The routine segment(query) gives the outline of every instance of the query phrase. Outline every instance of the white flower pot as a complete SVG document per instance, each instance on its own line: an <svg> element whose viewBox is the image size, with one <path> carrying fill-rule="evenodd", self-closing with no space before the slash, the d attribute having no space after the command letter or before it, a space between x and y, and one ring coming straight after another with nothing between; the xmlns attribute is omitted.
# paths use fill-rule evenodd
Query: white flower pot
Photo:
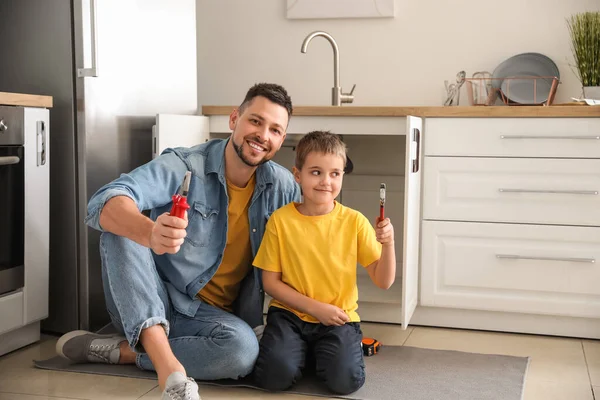
<svg viewBox="0 0 600 400"><path fill-rule="evenodd" d="M586 87L583 87L583 91L584 97L585 99L589 99L600 100L600 86L591 86Z"/></svg>

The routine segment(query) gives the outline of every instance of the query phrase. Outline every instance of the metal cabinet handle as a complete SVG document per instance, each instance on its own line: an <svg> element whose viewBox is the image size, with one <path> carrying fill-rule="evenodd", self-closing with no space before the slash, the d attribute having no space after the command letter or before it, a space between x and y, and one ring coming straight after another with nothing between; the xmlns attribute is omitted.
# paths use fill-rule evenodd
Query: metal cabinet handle
<svg viewBox="0 0 600 400"><path fill-rule="evenodd" d="M0 158L0 166L6 165L10 165L17 164L20 162L20 158L16 156L3 156L1 157Z"/></svg>
<svg viewBox="0 0 600 400"><path fill-rule="evenodd" d="M420 166L420 148L421 138L420 131L418 128L414 128L413 131L413 141L416 142L416 155L414 160L412 160L412 172L416 174L419 170Z"/></svg>
<svg viewBox="0 0 600 400"><path fill-rule="evenodd" d="M97 11L96 4L96 0L90 0L90 21L91 43L92 47L91 56L91 60L92 64L91 68L79 68L77 72L78 77L98 77L98 52L97 29L97 21L96 17Z"/></svg>
<svg viewBox="0 0 600 400"><path fill-rule="evenodd" d="M544 139L567 140L571 139L580 140L600 140L600 136L589 135L571 136L561 135L563 136L541 135L500 135L500 139Z"/></svg>
<svg viewBox="0 0 600 400"><path fill-rule="evenodd" d="M514 193L539 193L562 194L566 194L587 195L597 195L600 193L595 190L542 190L528 189L506 188L499 188L498 190L499 192Z"/></svg>
<svg viewBox="0 0 600 400"><path fill-rule="evenodd" d="M496 258L501 259L512 259L517 260L521 259L526 260L531 260L554 261L575 262L586 263L595 263L596 260L593 258L585 258L553 257L546 257L526 256L507 254L496 254Z"/></svg>
<svg viewBox="0 0 600 400"><path fill-rule="evenodd" d="M46 125L44 121L37 121L37 152L36 150L37 156L37 166L41 166L46 164Z"/></svg>

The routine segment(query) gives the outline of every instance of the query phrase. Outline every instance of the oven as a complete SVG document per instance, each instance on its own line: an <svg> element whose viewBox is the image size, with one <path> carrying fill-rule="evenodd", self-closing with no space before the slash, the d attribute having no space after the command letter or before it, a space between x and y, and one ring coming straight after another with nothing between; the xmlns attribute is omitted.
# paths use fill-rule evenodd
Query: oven
<svg viewBox="0 0 600 400"><path fill-rule="evenodd" d="M0 295L20 289L24 286L24 169L24 142L23 109L19 107L0 106Z"/></svg>

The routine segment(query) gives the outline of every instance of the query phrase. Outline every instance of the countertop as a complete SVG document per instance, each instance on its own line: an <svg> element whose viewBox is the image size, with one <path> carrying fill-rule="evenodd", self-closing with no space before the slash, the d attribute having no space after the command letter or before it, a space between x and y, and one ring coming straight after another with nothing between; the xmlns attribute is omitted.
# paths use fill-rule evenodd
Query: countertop
<svg viewBox="0 0 600 400"><path fill-rule="evenodd" d="M600 117L600 106L574 105L555 105L551 106L438 106L434 107L418 106L397 107L389 106L294 106L293 116L369 116L378 117L383 116L400 117L408 115L422 117L552 117ZM236 106L220 106L208 105L202 107L202 115L208 116L213 115L229 115Z"/></svg>
<svg viewBox="0 0 600 400"><path fill-rule="evenodd" d="M53 98L49 96L27 94L3 92L0 92L0 105L22 106L29 107L52 108L53 104Z"/></svg>

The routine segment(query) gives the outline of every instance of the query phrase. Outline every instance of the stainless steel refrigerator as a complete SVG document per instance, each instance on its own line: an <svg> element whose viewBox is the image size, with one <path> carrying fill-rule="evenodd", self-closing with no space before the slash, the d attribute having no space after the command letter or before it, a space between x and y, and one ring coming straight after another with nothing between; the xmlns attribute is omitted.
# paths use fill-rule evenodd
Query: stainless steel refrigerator
<svg viewBox="0 0 600 400"><path fill-rule="evenodd" d="M0 0L0 91L49 95L53 97L54 105L50 112L50 146L53 157L50 170L50 274L49 317L42 322L42 330L59 333L75 329L97 329L108 321L102 288L99 249L99 233L84 225L87 201L96 190L119 175L147 162L152 159L152 126L158 113L197 114L196 13L195 0Z"/></svg>

